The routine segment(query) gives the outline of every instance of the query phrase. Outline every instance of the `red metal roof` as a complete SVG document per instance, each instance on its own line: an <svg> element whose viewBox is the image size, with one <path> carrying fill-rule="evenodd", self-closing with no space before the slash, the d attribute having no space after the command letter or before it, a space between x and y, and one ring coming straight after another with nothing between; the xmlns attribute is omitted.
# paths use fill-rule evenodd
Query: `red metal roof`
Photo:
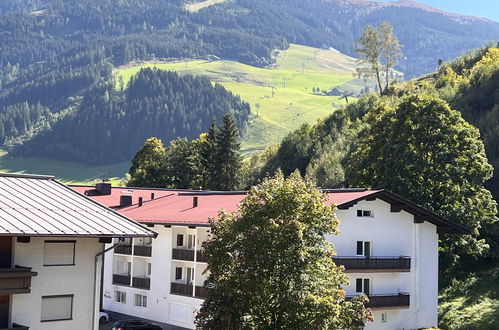
<svg viewBox="0 0 499 330"><path fill-rule="evenodd" d="M113 187L111 190L111 195L94 195L90 194L89 197L109 207L118 207L121 194L127 194L132 196L132 201L133 205L117 209L118 212L130 218L142 223L156 223L173 224L196 225L209 225L209 219L217 216L219 211L223 209L228 212L232 212L236 210L246 194L245 192L208 192L181 190L134 188ZM346 189L344 190L332 190L326 193L329 195L328 203L338 205L357 200L379 191L375 190L365 190L361 189L353 190ZM71 186L81 193L92 190L95 187L89 186ZM198 197L198 203L197 207L193 207L193 198ZM143 205L138 207L138 197L143 197ZM151 193L154 193L155 198L151 201Z"/></svg>

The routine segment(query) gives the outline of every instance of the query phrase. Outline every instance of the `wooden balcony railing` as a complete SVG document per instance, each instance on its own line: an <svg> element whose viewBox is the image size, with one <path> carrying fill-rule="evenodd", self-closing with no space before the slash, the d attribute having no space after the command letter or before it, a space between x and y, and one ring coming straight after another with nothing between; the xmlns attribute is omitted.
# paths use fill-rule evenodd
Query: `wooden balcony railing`
<svg viewBox="0 0 499 330"><path fill-rule="evenodd" d="M143 278L133 277L132 282L132 287L144 289L150 290L150 278Z"/></svg>
<svg viewBox="0 0 499 330"><path fill-rule="evenodd" d="M346 272L356 272L360 271L367 272L379 272L383 271L398 272L409 272L411 268L411 258L402 256L400 257L345 257L341 256L339 257L333 257L333 261L334 261L336 265L343 265Z"/></svg>
<svg viewBox="0 0 499 330"><path fill-rule="evenodd" d="M152 253L152 247L150 246L143 246L137 245L135 246L134 247L134 255L140 256L151 257Z"/></svg>
<svg viewBox="0 0 499 330"><path fill-rule="evenodd" d="M185 296L191 296L192 298L193 289L193 285L189 284L171 282L171 294L173 294ZM203 287L196 286L195 297L203 299L206 298L207 290L207 288Z"/></svg>
<svg viewBox="0 0 499 330"><path fill-rule="evenodd" d="M14 323L13 322L12 327L8 328L0 328L0 330L29 330L29 327L27 326L20 325L18 324Z"/></svg>
<svg viewBox="0 0 499 330"><path fill-rule="evenodd" d="M172 252L172 259L177 260L194 261L194 250L186 249L173 249Z"/></svg>
<svg viewBox="0 0 499 330"><path fill-rule="evenodd" d="M132 284L131 286L137 288L145 289L149 290L150 288L150 278L140 277L135 277L131 278L131 276L127 275L123 275L113 274L113 284L115 285L130 286L130 279L131 281L132 279Z"/></svg>
<svg viewBox="0 0 499 330"><path fill-rule="evenodd" d="M369 301L366 305L366 307L371 308L408 308L410 305L410 295L406 293L399 293L397 294L384 294L368 295ZM347 296L347 300L353 298L353 296Z"/></svg>
<svg viewBox="0 0 499 330"><path fill-rule="evenodd" d="M197 262L202 262L207 263L209 258L209 257L204 254L200 251L198 249L197 253L197 257L196 255Z"/></svg>
<svg viewBox="0 0 499 330"><path fill-rule="evenodd" d="M19 267L17 266L13 268L0 268L0 295L31 293L31 277L36 276L38 273L31 271L31 268L25 267Z"/></svg>
<svg viewBox="0 0 499 330"><path fill-rule="evenodd" d="M130 245L117 245L114 249L114 253L116 254L120 254L131 255L132 253L132 246Z"/></svg>
<svg viewBox="0 0 499 330"><path fill-rule="evenodd" d="M123 275L113 274L113 284L121 285L130 286L130 284L131 276L127 275Z"/></svg>

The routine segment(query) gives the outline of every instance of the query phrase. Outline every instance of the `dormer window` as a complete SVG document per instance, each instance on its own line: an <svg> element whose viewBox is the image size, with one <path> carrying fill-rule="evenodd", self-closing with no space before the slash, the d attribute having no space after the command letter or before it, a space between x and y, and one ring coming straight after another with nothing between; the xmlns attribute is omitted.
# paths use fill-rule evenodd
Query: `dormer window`
<svg viewBox="0 0 499 330"><path fill-rule="evenodd" d="M357 210L357 217L371 217L371 218L373 217L373 213L372 210Z"/></svg>

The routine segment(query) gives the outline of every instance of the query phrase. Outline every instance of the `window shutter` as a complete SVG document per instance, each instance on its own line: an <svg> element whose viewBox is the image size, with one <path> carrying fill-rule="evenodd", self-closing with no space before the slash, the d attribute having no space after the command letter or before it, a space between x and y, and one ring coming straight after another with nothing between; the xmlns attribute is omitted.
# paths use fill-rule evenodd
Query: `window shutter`
<svg viewBox="0 0 499 330"><path fill-rule="evenodd" d="M69 295L65 296L48 296L42 297L41 316L41 321L69 320L72 319L73 295Z"/></svg>
<svg viewBox="0 0 499 330"><path fill-rule="evenodd" d="M44 248L44 255L43 262L44 266L67 265L74 265L75 263L74 257L75 251L75 241L45 241Z"/></svg>

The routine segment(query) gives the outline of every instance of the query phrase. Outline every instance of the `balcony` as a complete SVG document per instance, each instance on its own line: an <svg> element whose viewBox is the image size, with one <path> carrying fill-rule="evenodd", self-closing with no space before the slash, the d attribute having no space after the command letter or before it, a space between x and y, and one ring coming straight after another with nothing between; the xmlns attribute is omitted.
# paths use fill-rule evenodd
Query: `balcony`
<svg viewBox="0 0 499 330"><path fill-rule="evenodd" d="M132 246L130 245L117 245L114 249L114 253L116 254L120 254L131 255L132 253Z"/></svg>
<svg viewBox="0 0 499 330"><path fill-rule="evenodd" d="M0 295L31 293L31 277L36 276L38 273L31 271L31 268L25 267L17 267L12 268L0 268Z"/></svg>
<svg viewBox="0 0 499 330"><path fill-rule="evenodd" d="M336 265L343 265L345 268L345 272L409 272L411 267L411 258L402 256L398 257L332 257Z"/></svg>
<svg viewBox="0 0 499 330"><path fill-rule="evenodd" d="M29 330L29 327L21 325L14 323L13 322L12 327L8 328L1 328L0 330Z"/></svg>
<svg viewBox="0 0 499 330"><path fill-rule="evenodd" d="M190 284L178 283L172 282L171 285L171 294L173 294L192 297L193 290L193 286ZM203 287L196 286L195 289L196 289L195 294L195 298L203 299L206 298L207 292L207 288Z"/></svg>
<svg viewBox="0 0 499 330"><path fill-rule="evenodd" d="M410 295L406 293L399 293L397 294L386 294L368 295L369 301L366 305L366 307L376 309L386 309L405 308L409 308L410 304ZM351 299L354 296L347 296L347 299Z"/></svg>
<svg viewBox="0 0 499 330"><path fill-rule="evenodd" d="M131 278L131 276L127 275L123 275L113 274L113 284L115 285L130 286L130 280L132 281L132 285L131 286L135 288L145 289L149 290L150 288L150 278L139 277L135 277Z"/></svg>
<svg viewBox="0 0 499 330"><path fill-rule="evenodd" d="M193 261L194 261L194 250L188 249L173 249L172 252L172 259L176 260Z"/></svg>
<svg viewBox="0 0 499 330"><path fill-rule="evenodd" d="M134 256L138 256L151 257L152 253L152 247L149 245L136 245L132 247L132 245L119 245L114 248L114 253L117 254L132 255L132 250L134 251Z"/></svg>
<svg viewBox="0 0 499 330"><path fill-rule="evenodd" d="M209 257L204 254L200 251L198 251L196 256L197 262L201 262L206 263L208 262Z"/></svg>
<svg viewBox="0 0 499 330"><path fill-rule="evenodd" d="M134 255L137 256L151 257L152 253L152 248L149 244L149 246L141 246L138 245L134 246Z"/></svg>

